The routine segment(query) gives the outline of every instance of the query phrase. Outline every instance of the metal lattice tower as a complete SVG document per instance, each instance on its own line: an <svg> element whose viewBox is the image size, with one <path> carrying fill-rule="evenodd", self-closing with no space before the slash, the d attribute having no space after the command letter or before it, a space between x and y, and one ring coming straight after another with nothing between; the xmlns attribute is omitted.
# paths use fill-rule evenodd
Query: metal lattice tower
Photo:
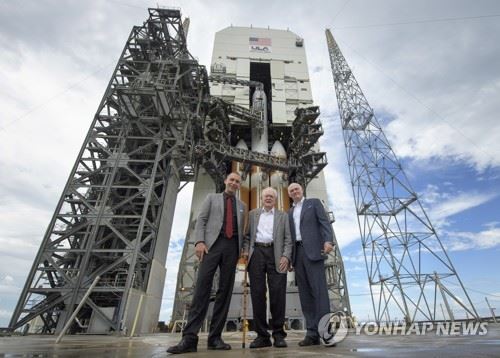
<svg viewBox="0 0 500 358"><path fill-rule="evenodd" d="M130 329L134 320L147 326L146 330L156 327L165 275L165 264L176 198L180 183L194 178L193 144L202 136L203 107L209 94L206 70L188 53L179 10L149 9L149 19L141 26L133 27L78 156L49 225L10 323L10 329L17 329L29 322L40 324L40 333L53 333L59 331L96 277L101 277L86 302L70 332L96 332L98 323L107 327L106 332Z"/></svg>
<svg viewBox="0 0 500 358"><path fill-rule="evenodd" d="M454 320L453 305L476 319L479 317L447 253L400 164L372 110L330 31L326 30L327 41L339 110L358 221L376 321L390 320L402 314L406 322L423 321L434 321L438 319L447 319ZM444 312L443 303L446 308L448 318Z"/></svg>

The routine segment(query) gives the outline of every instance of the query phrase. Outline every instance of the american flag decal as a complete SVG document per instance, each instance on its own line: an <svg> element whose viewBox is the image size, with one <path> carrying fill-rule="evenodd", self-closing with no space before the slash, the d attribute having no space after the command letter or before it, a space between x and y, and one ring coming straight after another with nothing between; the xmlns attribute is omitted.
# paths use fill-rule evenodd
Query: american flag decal
<svg viewBox="0 0 500 358"><path fill-rule="evenodd" d="M250 45L263 46L271 46L271 39L269 38L263 38L253 37L249 37L249 43Z"/></svg>

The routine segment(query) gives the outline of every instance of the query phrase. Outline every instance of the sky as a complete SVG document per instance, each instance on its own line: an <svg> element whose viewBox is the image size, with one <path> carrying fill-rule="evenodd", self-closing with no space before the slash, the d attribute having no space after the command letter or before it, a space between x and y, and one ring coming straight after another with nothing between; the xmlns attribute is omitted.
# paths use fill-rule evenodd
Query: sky
<svg viewBox="0 0 500 358"><path fill-rule="evenodd" d="M373 318L367 280L325 38L324 29L330 28L364 93L447 250L480 315L488 315L485 297L500 311L500 191L500 45L497 40L500 33L500 5L499 1L431 0L418 1L398 0L363 1L359 0L297 1L180 1L100 0L78 1L35 0L19 2L0 0L0 185L0 328L7 325L44 234L101 98L132 27L147 20L147 7L178 7L190 20L188 48L201 64L209 65L215 32L231 25L289 29L304 38L314 102L321 108L325 133L320 142L330 164L325 170L330 206L337 218L334 228L344 261L353 313L360 319ZM160 320L170 321L177 272L187 226L192 186L180 191L167 262L167 277Z"/></svg>

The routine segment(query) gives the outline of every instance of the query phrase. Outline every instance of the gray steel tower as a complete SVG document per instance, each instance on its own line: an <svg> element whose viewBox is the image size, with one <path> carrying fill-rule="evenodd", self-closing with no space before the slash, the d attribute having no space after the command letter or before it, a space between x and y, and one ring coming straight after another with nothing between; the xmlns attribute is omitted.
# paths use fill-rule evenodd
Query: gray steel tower
<svg viewBox="0 0 500 358"><path fill-rule="evenodd" d="M166 271L165 265L176 198L181 182L193 180L195 174L194 145L202 139L202 127L209 94L207 73L188 52L179 10L149 9L149 18L143 25L133 27L77 158L42 242L10 323L11 330L29 323L33 332L52 333L60 331L94 280L98 281L70 329L70 333L80 332L95 333L122 332L133 328L137 332L152 332L157 325Z"/></svg>
<svg viewBox="0 0 500 358"><path fill-rule="evenodd" d="M406 322L413 322L417 320L432 321L439 319L454 320L453 307L458 308L476 319L479 317L447 253L400 164L372 110L330 31L326 29L326 36L339 110L358 221L376 321L390 320L402 314ZM443 303L446 308L447 316L438 309Z"/></svg>

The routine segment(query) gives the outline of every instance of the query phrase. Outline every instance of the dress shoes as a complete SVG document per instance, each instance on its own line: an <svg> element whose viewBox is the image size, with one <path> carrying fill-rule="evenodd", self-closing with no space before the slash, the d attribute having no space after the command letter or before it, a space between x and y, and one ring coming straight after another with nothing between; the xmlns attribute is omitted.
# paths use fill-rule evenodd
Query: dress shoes
<svg viewBox="0 0 500 358"><path fill-rule="evenodd" d="M297 344L300 346L305 346L320 345L320 341L319 337L315 338L314 338L310 336L304 336L306 337Z"/></svg>
<svg viewBox="0 0 500 358"><path fill-rule="evenodd" d="M197 348L198 338L186 339L185 337L176 345L172 346L167 349L167 353L175 354L179 354L193 352L197 352Z"/></svg>
<svg viewBox="0 0 500 358"><path fill-rule="evenodd" d="M207 349L210 350L231 350L231 345L230 345L226 343L220 338L207 343Z"/></svg>
<svg viewBox="0 0 500 358"><path fill-rule="evenodd" d="M286 348L288 346L284 338L285 337L274 337L274 347L279 348Z"/></svg>
<svg viewBox="0 0 500 358"><path fill-rule="evenodd" d="M249 347L252 349L253 348L259 348L268 347L272 346L272 343L269 337L264 337L258 336L255 340L251 342Z"/></svg>

